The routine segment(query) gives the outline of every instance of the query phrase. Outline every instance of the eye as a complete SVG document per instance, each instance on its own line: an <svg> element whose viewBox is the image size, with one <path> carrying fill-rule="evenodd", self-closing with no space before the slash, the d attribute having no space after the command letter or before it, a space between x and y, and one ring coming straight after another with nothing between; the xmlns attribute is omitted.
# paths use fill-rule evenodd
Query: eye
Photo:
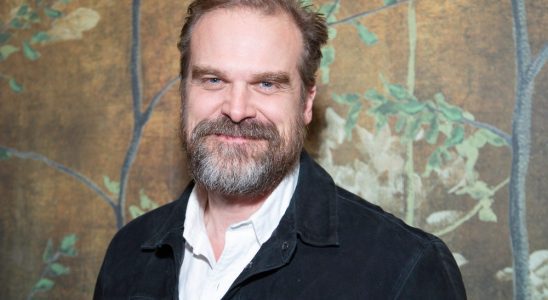
<svg viewBox="0 0 548 300"><path fill-rule="evenodd" d="M204 88L206 89L213 90L221 88L223 85L223 80L217 77L205 77L201 79L201 83Z"/></svg>
<svg viewBox="0 0 548 300"><path fill-rule="evenodd" d="M262 81L261 83L260 81L260 86L263 88L270 89L274 87L274 84L271 82L266 81Z"/></svg>

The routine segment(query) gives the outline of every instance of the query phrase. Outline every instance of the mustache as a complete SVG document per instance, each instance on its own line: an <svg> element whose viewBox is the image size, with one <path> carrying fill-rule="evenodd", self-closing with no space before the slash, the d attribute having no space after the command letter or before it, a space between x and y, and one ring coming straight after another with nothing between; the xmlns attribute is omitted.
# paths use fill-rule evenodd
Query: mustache
<svg viewBox="0 0 548 300"><path fill-rule="evenodd" d="M202 138L211 135L222 135L234 137L239 137L249 139L271 140L279 138L280 136L278 131L274 124L261 122L251 119L247 119L237 123L233 122L227 116L222 116L212 120L203 120L197 124L192 133L192 138L193 140Z"/></svg>

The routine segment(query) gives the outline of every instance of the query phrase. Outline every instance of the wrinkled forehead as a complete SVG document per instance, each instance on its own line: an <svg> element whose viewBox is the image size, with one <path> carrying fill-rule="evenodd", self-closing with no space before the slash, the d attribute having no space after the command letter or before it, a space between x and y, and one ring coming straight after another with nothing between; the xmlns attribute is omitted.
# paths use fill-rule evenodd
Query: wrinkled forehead
<svg viewBox="0 0 548 300"><path fill-rule="evenodd" d="M193 30L190 47L192 54L190 60L191 65L227 66L235 70L245 67L253 67L267 69L274 72L276 68L285 69L282 71L297 70L303 48L303 43L301 33L291 17L283 13L267 15L258 10L243 8L233 8L231 9L217 9L204 14L196 24Z"/></svg>

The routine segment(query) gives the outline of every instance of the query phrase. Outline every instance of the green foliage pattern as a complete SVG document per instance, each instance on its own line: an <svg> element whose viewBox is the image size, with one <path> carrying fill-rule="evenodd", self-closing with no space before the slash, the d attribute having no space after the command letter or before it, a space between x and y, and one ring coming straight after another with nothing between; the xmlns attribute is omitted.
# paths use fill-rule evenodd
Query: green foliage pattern
<svg viewBox="0 0 548 300"><path fill-rule="evenodd" d="M14 9L15 12L6 23L0 21L0 62L6 61L13 55L20 53L27 59L32 62L38 60L41 56L36 48L49 40L48 34L40 29L51 24L51 22L63 16L63 12L53 8L56 3L67 4L71 1L65 0L60 0L51 2L47 1L34 1L23 3ZM4 81L12 92L19 93L24 91L24 86L11 75L6 74L0 70L0 80Z"/></svg>
<svg viewBox="0 0 548 300"><path fill-rule="evenodd" d="M34 298L36 294L46 292L52 289L55 284L55 278L61 276L66 275L70 273L70 268L61 263L60 260L64 257L75 257L77 254L76 244L77 240L77 236L74 234L69 234L64 236L59 246L56 249L52 239L48 239L47 243L42 255L42 260L44 267L40 277L33 286L27 297L29 300Z"/></svg>

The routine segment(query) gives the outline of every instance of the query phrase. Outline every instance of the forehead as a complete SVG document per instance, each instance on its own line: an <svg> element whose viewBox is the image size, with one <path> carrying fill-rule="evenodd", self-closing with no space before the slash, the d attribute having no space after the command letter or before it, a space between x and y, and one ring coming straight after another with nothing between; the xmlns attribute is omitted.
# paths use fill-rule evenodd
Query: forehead
<svg viewBox="0 0 548 300"><path fill-rule="evenodd" d="M291 17L284 13L265 14L257 10L244 8L232 8L228 9L217 9L207 13L198 20L194 27L191 38L191 65L203 65L213 67L223 66L234 70L246 68L258 69L254 71L286 71L290 68L297 68L303 48L302 35Z"/></svg>

